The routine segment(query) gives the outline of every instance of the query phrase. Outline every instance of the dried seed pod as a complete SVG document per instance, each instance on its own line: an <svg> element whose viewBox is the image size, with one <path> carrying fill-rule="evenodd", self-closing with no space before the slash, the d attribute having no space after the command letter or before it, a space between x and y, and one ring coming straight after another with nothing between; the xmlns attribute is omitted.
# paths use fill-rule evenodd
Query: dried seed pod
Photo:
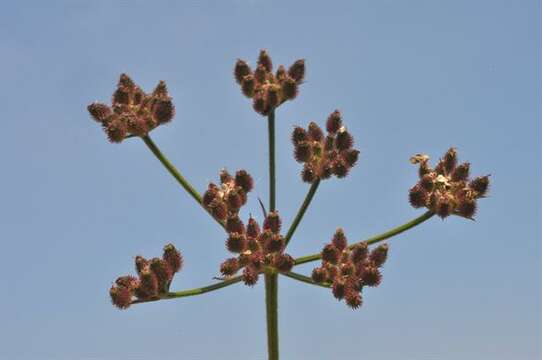
<svg viewBox="0 0 542 360"><path fill-rule="evenodd" d="M226 219L227 213L227 207L225 203L225 202L218 198L214 198L216 199L212 200L208 207L209 210L214 217L222 221Z"/></svg>
<svg viewBox="0 0 542 360"><path fill-rule="evenodd" d="M136 86L132 79L126 73L122 73L119 78L119 80L117 86L118 87L120 87L124 88L129 91L133 90Z"/></svg>
<svg viewBox="0 0 542 360"><path fill-rule="evenodd" d="M234 75L237 83L241 84L241 83L245 76L249 75L252 71L248 65L244 60L238 59L235 65L234 71Z"/></svg>
<svg viewBox="0 0 542 360"><path fill-rule="evenodd" d="M335 110L334 112L330 114L327 120L326 124L326 128L329 133L334 134L342 127L342 121L341 114L339 110Z"/></svg>
<svg viewBox="0 0 542 360"><path fill-rule="evenodd" d="M181 252L177 250L173 244L167 244L163 250L163 259L167 262L173 273L177 273L182 269L183 263L183 258Z"/></svg>
<svg viewBox="0 0 542 360"><path fill-rule="evenodd" d="M479 197L485 196L489 187L489 175L485 176L478 177L474 179L469 183L469 187L474 191L476 192L476 196Z"/></svg>
<svg viewBox="0 0 542 360"><path fill-rule="evenodd" d="M468 162L464 162L466 163L461 164L455 168L455 169L451 175L451 180L454 181L465 181L468 179L469 175L470 164Z"/></svg>
<svg viewBox="0 0 542 360"><path fill-rule="evenodd" d="M229 251L235 253L239 253L243 252L246 248L246 238L244 234L236 233L230 233L228 238L226 241L226 246Z"/></svg>
<svg viewBox="0 0 542 360"><path fill-rule="evenodd" d="M377 267L371 265L364 268L362 274L362 280L364 285L367 286L374 287L378 286L381 282L382 276L380 272Z"/></svg>
<svg viewBox="0 0 542 360"><path fill-rule="evenodd" d="M368 254L368 245L366 242L362 242L354 245L351 250L351 259L355 264L361 262L365 260Z"/></svg>
<svg viewBox="0 0 542 360"><path fill-rule="evenodd" d="M309 142L300 142L294 149L294 157L296 161L303 163L309 161L312 155L312 148Z"/></svg>
<svg viewBox="0 0 542 360"><path fill-rule="evenodd" d="M131 290L123 286L112 286L109 292L113 304L120 309L127 309L131 304L133 295Z"/></svg>
<svg viewBox="0 0 542 360"><path fill-rule="evenodd" d="M347 130L344 127L337 131L336 142L335 144L338 150L345 150L350 149L353 145L353 138Z"/></svg>
<svg viewBox="0 0 542 360"><path fill-rule="evenodd" d="M258 224L255 220L254 218L250 217L248 222L246 232L248 237L251 238L257 238L260 234L260 229Z"/></svg>
<svg viewBox="0 0 542 360"><path fill-rule="evenodd" d="M246 266L243 271L242 278L246 286L253 286L257 283L258 279L258 272L253 268L249 266Z"/></svg>
<svg viewBox="0 0 542 360"><path fill-rule="evenodd" d="M262 92L258 92L254 95L253 100L253 107L255 111L263 115L266 115L268 111L267 107L266 100Z"/></svg>
<svg viewBox="0 0 542 360"><path fill-rule="evenodd" d="M244 234L245 232L245 227L238 215L232 215L227 218L225 228L226 226L226 231L229 233L233 233Z"/></svg>
<svg viewBox="0 0 542 360"><path fill-rule="evenodd" d="M457 214L466 218L472 219L474 216L476 212L477 206L476 201L473 199L464 199L463 201L459 202L458 207L457 205L456 212Z"/></svg>
<svg viewBox="0 0 542 360"><path fill-rule="evenodd" d="M293 79L289 77L288 77L282 82L281 86L282 92L285 100L292 100L296 98L298 94L298 86L297 82Z"/></svg>
<svg viewBox="0 0 542 360"><path fill-rule="evenodd" d="M240 170L236 172L235 178L235 182L236 186L240 186L244 191L248 193L249 192L253 189L253 180L251 176L249 175L247 171L243 170Z"/></svg>
<svg viewBox="0 0 542 360"><path fill-rule="evenodd" d="M281 220L279 215L277 211L272 211L271 213L270 211L264 221L263 228L265 230L269 230L276 234L280 233L281 225Z"/></svg>
<svg viewBox="0 0 542 360"><path fill-rule="evenodd" d="M314 170L310 164L305 164L301 174L303 182L312 183L317 179L317 176Z"/></svg>
<svg viewBox="0 0 542 360"><path fill-rule="evenodd" d="M341 159L337 159L333 164L332 169L333 174L334 174L339 178L343 178L347 176L349 171L349 168L345 162Z"/></svg>
<svg viewBox="0 0 542 360"><path fill-rule="evenodd" d="M319 267L313 269L311 277L312 277L313 281L318 282L316 283L321 283L325 281L328 275L326 269L321 267Z"/></svg>
<svg viewBox="0 0 542 360"><path fill-rule="evenodd" d="M229 258L224 261L220 266L220 272L225 276L231 276L235 274L239 269L239 264L237 259L235 258Z"/></svg>
<svg viewBox="0 0 542 360"><path fill-rule="evenodd" d="M269 55L266 50L262 49L260 52L258 60L258 65L260 65L264 67L267 72L272 72L272 67L273 69L271 57Z"/></svg>
<svg viewBox="0 0 542 360"><path fill-rule="evenodd" d="M362 298L360 293L361 292L348 289L345 294L344 298L347 305L354 310L359 308L362 304Z"/></svg>
<svg viewBox="0 0 542 360"><path fill-rule="evenodd" d="M151 297L157 295L158 291L158 280L155 274L148 268L144 268L140 274L140 285L136 291L139 297L144 297L142 298Z"/></svg>
<svg viewBox="0 0 542 360"><path fill-rule="evenodd" d="M443 163L444 169L446 174L451 174L454 170L456 168L457 162L457 154L456 149L452 147L445 154L443 158Z"/></svg>
<svg viewBox="0 0 542 360"><path fill-rule="evenodd" d="M310 140L317 142L321 141L324 137L324 135L320 127L314 122L310 122L308 128L308 133Z"/></svg>
<svg viewBox="0 0 542 360"><path fill-rule="evenodd" d="M338 228L335 233L332 239L332 244L338 249L336 250L343 251L347 246L347 239L342 228Z"/></svg>
<svg viewBox="0 0 542 360"><path fill-rule="evenodd" d="M384 264L387 259L388 249L388 244L384 244L379 246L372 250L369 256L369 259L373 262L376 267L380 267Z"/></svg>
<svg viewBox="0 0 542 360"><path fill-rule="evenodd" d="M251 98L254 96L254 92L255 88L256 85L254 75L250 74L244 77L241 84L241 88L243 93L246 97Z"/></svg>
<svg viewBox="0 0 542 360"><path fill-rule="evenodd" d="M336 299L341 300L344 298L346 287L345 289L345 284L343 280L341 279L337 279L333 282L332 291L333 295Z"/></svg>
<svg viewBox="0 0 542 360"><path fill-rule="evenodd" d="M135 289L139 284L139 280L136 277L132 276L123 276L116 279L115 284L120 287L124 287L130 290L131 291Z"/></svg>
<svg viewBox="0 0 542 360"><path fill-rule="evenodd" d="M267 104L271 109L275 108L281 103L280 94L281 86L272 84L267 87L267 93L266 91L267 99Z"/></svg>
<svg viewBox="0 0 542 360"><path fill-rule="evenodd" d="M295 263L295 261L290 255L286 254L280 254L275 258L275 262L274 266L281 272L289 272L293 267Z"/></svg>
<svg viewBox="0 0 542 360"><path fill-rule="evenodd" d="M418 208L426 206L428 198L428 194L427 191L418 184L409 190L409 201L411 205L415 208Z"/></svg>
<svg viewBox="0 0 542 360"><path fill-rule="evenodd" d="M102 122L108 117L112 114L111 108L104 104L103 104L95 102L87 106L87 109L90 114L94 120L101 123Z"/></svg>
<svg viewBox="0 0 542 360"><path fill-rule="evenodd" d="M305 74L305 63L303 59L299 59L292 64L288 70L288 75L292 78L298 83L302 82L304 78Z"/></svg>
<svg viewBox="0 0 542 360"><path fill-rule="evenodd" d="M353 149L349 149L343 152L342 153L343 159L346 163L349 168L354 167L357 162L359 155L360 151Z"/></svg>
<svg viewBox="0 0 542 360"><path fill-rule="evenodd" d="M173 273L167 262L162 259L158 258L153 258L150 263L150 269L156 277L158 282L158 292L162 293L163 292L167 292L169 286L169 282L172 280Z"/></svg>
<svg viewBox="0 0 542 360"><path fill-rule="evenodd" d="M287 79L287 73L285 68L283 65L279 65L278 69L277 69L275 77L278 82L281 82Z"/></svg>
<svg viewBox="0 0 542 360"><path fill-rule="evenodd" d="M168 98L168 90L165 81L161 80L159 82L153 91L152 96L153 94L153 97L161 99Z"/></svg>
<svg viewBox="0 0 542 360"><path fill-rule="evenodd" d="M121 143L125 139L127 131L127 127L125 123L118 118L109 122L109 123L105 129L108 137L109 141L113 143Z"/></svg>
<svg viewBox="0 0 542 360"><path fill-rule="evenodd" d="M295 127L292 133L292 141L294 145L295 146L296 146L302 142L308 140L308 135L305 129L304 129L300 127Z"/></svg>
<svg viewBox="0 0 542 360"><path fill-rule="evenodd" d="M328 244L324 246L324 247L321 254L322 256L323 261L332 264L337 264L340 254L339 250L332 244Z"/></svg>

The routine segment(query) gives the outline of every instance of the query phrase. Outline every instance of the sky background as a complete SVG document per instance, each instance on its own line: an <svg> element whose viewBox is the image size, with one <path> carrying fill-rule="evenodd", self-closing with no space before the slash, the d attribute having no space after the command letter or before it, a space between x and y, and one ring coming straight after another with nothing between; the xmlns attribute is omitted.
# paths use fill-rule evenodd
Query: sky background
<svg viewBox="0 0 542 360"><path fill-rule="evenodd" d="M340 109L362 155L349 178L324 181L288 249L294 257L318 252L340 225L354 242L396 226L424 213L409 206L406 192L417 181L416 169L407 159L419 151L437 159L451 146L457 147L460 160L470 161L473 175L492 174L491 197L480 201L476 223L460 218L434 219L389 241L390 253L381 287L364 291L364 306L355 312L335 300L329 291L281 277L279 290L280 342L282 359L534 359L542 356L541 171L541 3L537 1L398 1L306 2L241 0L236 1L4 1L0 18L0 97L2 125L0 199L0 236L2 244L0 315L0 358L12 360L265 359L266 347L263 280L254 289L239 284L203 296L139 305L122 312L112 306L107 293L115 277L133 272L134 255L157 256L165 244L172 241L185 255L185 268L175 279L171 289L180 290L212 283L220 262L227 257L222 229L180 188L138 138L118 145L108 143L99 126L89 118L85 107L94 100L108 102L121 72L127 72L148 92L161 79L166 80L178 110L175 121L152 132L152 138L200 192L217 179L219 168L248 169L257 185L241 215L260 214L256 199L268 197L266 120L255 113L232 78L235 59L242 58L254 64L260 48L268 49L275 63L288 65L298 58L306 58L307 78L298 98L277 110L277 206L287 227L309 188L300 179L289 138L292 127L314 121L323 124L330 111ZM309 275L316 262L295 269Z"/></svg>

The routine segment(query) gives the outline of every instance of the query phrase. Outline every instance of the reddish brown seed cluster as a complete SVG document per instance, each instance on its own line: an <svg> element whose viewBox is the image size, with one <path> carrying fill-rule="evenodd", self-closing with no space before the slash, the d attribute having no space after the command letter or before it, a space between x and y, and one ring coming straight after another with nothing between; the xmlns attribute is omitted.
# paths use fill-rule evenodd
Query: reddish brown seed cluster
<svg viewBox="0 0 542 360"><path fill-rule="evenodd" d="M423 154L414 155L410 160L412 164L419 164L419 182L409 190L409 200L412 206L416 208L425 207L442 218L452 215L458 215L467 218L472 219L476 213L477 205L477 199L484 197L487 193L489 186L489 175L479 177L469 180L470 163L466 162L458 165L456 149L451 147L439 161L434 169L430 167L428 163L429 157Z"/></svg>
<svg viewBox="0 0 542 360"><path fill-rule="evenodd" d="M354 309L360 308L362 302L361 290L365 286L376 287L381 283L382 276L379 270L385 262L387 258L388 248L388 244L380 245L369 252L367 242L358 243L351 247L348 246L346 237L342 229L337 229L330 244L325 245L322 251L322 263L321 267L315 268L312 273L312 278L315 282L322 283L331 283L333 296L339 300L344 299L347 305Z"/></svg>
<svg viewBox="0 0 542 360"><path fill-rule="evenodd" d="M339 178L347 176L350 170L357 162L359 155L359 151L353 148L354 141L352 136L343 125L341 113L337 110L329 115L326 125L327 137L316 123L311 122L306 130L300 127L295 127L292 134L292 141L294 145L294 156L297 161L304 164L301 176L304 182L312 183L319 179L326 179L333 175Z"/></svg>
<svg viewBox="0 0 542 360"><path fill-rule="evenodd" d="M277 107L287 100L292 100L298 95L298 87L303 81L305 74L305 62L301 59L296 61L286 70L284 66L280 65L274 75L271 57L265 50L261 50L259 56L256 69L253 71L245 61L240 59L235 63L234 74L235 78L245 96L253 100L253 107L255 111L262 115L266 115L273 109Z"/></svg>
<svg viewBox="0 0 542 360"><path fill-rule="evenodd" d="M221 221L225 221L229 217L237 215L241 207L246 204L247 199L247 195L253 188L253 178L244 170L240 170L236 172L235 176L230 175L227 170L223 169L220 173L221 186L218 186L214 183L210 183L207 190L204 194L202 199L202 203L215 218Z"/></svg>
<svg viewBox="0 0 542 360"><path fill-rule="evenodd" d="M263 271L265 266L273 267L282 272L286 272L290 271L294 264L294 259L289 255L284 253L285 243L284 239L280 234L281 224L281 220L277 212L273 211L268 214L264 221L262 230L254 218L250 217L246 227L237 215L229 217L226 223L226 229L228 233L228 238L226 241L226 247L231 253L240 254L236 257L227 259L221 264L220 269L221 273L226 276L231 276L235 274L243 267L243 280L246 285L251 286L255 285L261 272Z"/></svg>
<svg viewBox="0 0 542 360"><path fill-rule="evenodd" d="M148 260L140 256L135 257L135 267L139 277L129 276L123 276L118 278L110 290L110 295L113 304L121 309L126 309L131 305L134 297L140 300L146 300L156 298L160 295L168 292L174 274L181 270L183 263L183 259L181 253L171 244L167 244L164 249L162 258L155 258Z"/></svg>
<svg viewBox="0 0 542 360"><path fill-rule="evenodd" d="M147 94L142 91L140 87L135 84L129 76L125 74L121 74L116 90L112 97L112 103L111 107L97 102L90 104L87 108L93 119L102 124L103 128L111 142L120 143L128 136L145 136L152 130L160 125L171 121L175 113L175 109L171 98L168 94L167 88L164 81L160 81L159 83L151 94Z"/></svg>

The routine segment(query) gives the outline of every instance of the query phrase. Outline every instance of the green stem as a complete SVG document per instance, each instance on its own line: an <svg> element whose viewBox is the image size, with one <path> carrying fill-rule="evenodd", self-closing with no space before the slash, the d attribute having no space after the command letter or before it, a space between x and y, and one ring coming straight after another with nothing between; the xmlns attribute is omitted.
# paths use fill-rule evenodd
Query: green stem
<svg viewBox="0 0 542 360"><path fill-rule="evenodd" d="M155 298L143 300L136 300L131 303L133 304L143 303L177 298L199 295L216 290L232 285L241 281L243 277L237 276L226 280L210 285L202 287L191 289L175 292L170 292L159 296Z"/></svg>
<svg viewBox="0 0 542 360"><path fill-rule="evenodd" d="M266 310L267 328L268 350L268 360L279 360L279 354L278 319L278 275L273 271L266 271L265 276L265 288ZM269 203L270 211L276 211L276 186L275 163L275 114L273 108L268 115L268 131L269 153Z"/></svg>
<svg viewBox="0 0 542 360"><path fill-rule="evenodd" d="M367 239L359 242L366 242L370 245L384 240L392 237L410 229L418 225L431 218L435 213L428 211L420 216L404 224L385 232ZM321 259L321 253L300 257L295 260L295 265L298 265L314 261ZM352 247L356 244L353 244L349 247Z"/></svg>
<svg viewBox="0 0 542 360"><path fill-rule="evenodd" d="M279 349L278 326L278 277L276 273L265 273L266 312L267 318L267 328L268 350L268 360L279 360Z"/></svg>
<svg viewBox="0 0 542 360"><path fill-rule="evenodd" d="M288 245L289 242L296 230L305 213L311 202L317 190L320 183L320 179L317 179L311 186L304 200L285 237L285 245Z"/></svg>
<svg viewBox="0 0 542 360"><path fill-rule="evenodd" d="M330 284L326 283L318 283L313 280L309 277L293 272L288 272L286 273L280 273L283 275L290 278L303 282L313 285L322 287L326 288L330 288Z"/></svg>
<svg viewBox="0 0 542 360"><path fill-rule="evenodd" d="M149 135L142 137L143 140L147 146L155 156L164 166L168 171L177 181L191 196L204 210L210 214L213 219L223 227L225 227L225 224L219 220L213 217L210 213L204 206L202 202L202 198L200 194L194 188L182 175L175 167L160 150L150 137Z"/></svg>
<svg viewBox="0 0 542 360"><path fill-rule="evenodd" d="M276 185L275 162L275 115L274 110L271 110L268 116L268 130L269 152L269 202L270 212L275 211L276 209Z"/></svg>

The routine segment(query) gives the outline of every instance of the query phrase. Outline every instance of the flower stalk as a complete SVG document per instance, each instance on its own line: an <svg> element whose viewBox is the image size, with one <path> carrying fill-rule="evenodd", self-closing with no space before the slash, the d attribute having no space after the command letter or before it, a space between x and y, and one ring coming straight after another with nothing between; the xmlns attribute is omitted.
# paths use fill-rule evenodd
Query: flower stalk
<svg viewBox="0 0 542 360"><path fill-rule="evenodd" d="M396 227L383 233L376 235L367 239L351 245L350 248L360 243L365 242L369 245L382 241L397 235L410 229L424 222L434 216L434 212L428 211L420 216L406 223ZM310 262L319 260L323 257L321 253L316 253L318 254L314 254L300 257L295 260L295 265L299 265Z"/></svg>

